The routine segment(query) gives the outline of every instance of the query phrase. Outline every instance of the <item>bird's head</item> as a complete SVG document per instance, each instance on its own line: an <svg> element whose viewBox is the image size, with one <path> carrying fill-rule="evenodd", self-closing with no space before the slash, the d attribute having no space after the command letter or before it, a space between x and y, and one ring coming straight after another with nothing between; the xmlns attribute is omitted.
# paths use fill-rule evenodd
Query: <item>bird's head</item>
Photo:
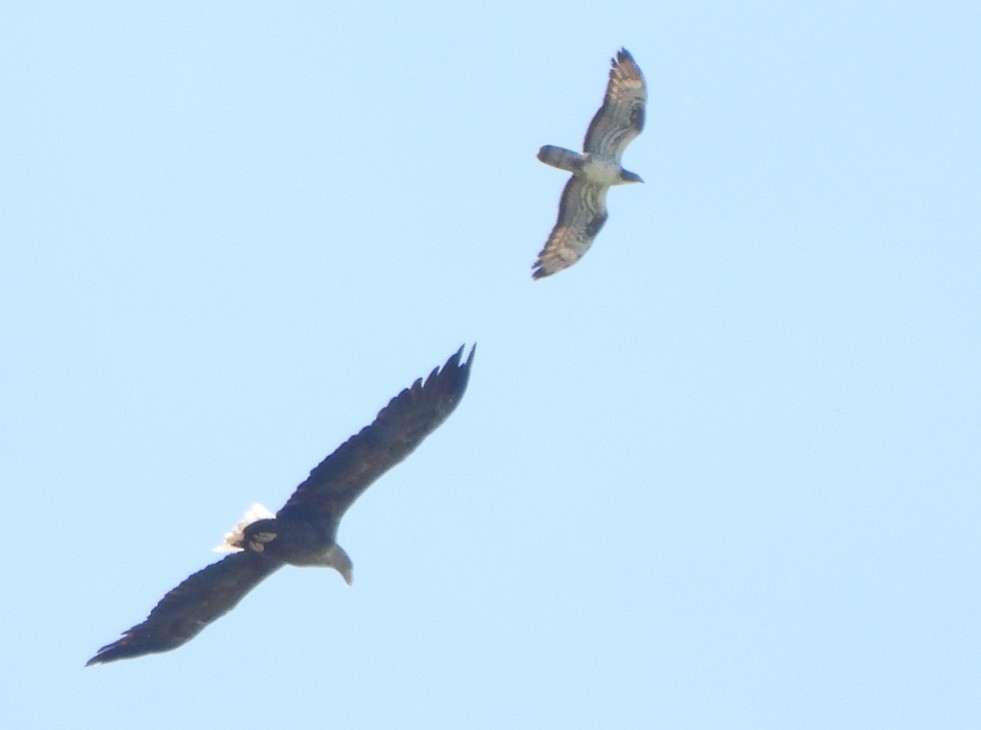
<svg viewBox="0 0 981 730"><path fill-rule="evenodd" d="M620 181L623 183L642 183L644 182L641 177L637 174L626 170L621 170L620 175Z"/></svg>
<svg viewBox="0 0 981 730"><path fill-rule="evenodd" d="M339 545L335 544L330 548L327 557L328 564L341 574L348 586L351 586L353 582L353 562L345 551Z"/></svg>

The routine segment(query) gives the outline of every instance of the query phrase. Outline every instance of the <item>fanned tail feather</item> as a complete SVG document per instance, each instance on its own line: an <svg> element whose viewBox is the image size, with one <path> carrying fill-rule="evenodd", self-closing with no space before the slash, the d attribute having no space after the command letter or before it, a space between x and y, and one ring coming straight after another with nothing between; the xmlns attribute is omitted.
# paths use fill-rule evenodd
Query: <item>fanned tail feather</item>
<svg viewBox="0 0 981 730"><path fill-rule="evenodd" d="M583 163L583 155L564 148L552 145L544 145L538 152L537 157L540 161L550 166L570 172L575 173L580 169Z"/></svg>
<svg viewBox="0 0 981 730"><path fill-rule="evenodd" d="M212 549L215 553L229 553L242 551L244 547L244 531L247 526L261 519L270 519L276 516L263 505L256 501L252 506L230 532L225 535L222 543Z"/></svg>

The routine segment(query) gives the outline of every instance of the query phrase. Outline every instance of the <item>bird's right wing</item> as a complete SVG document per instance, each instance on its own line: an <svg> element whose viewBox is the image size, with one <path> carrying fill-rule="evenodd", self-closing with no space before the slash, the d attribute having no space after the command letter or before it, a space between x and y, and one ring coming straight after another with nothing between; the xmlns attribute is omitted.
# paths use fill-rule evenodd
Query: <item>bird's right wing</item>
<svg viewBox="0 0 981 730"><path fill-rule="evenodd" d="M533 268L533 279L540 279L575 264L587 251L608 217L605 201L609 186L595 184L576 174L569 179L563 191L556 223Z"/></svg>

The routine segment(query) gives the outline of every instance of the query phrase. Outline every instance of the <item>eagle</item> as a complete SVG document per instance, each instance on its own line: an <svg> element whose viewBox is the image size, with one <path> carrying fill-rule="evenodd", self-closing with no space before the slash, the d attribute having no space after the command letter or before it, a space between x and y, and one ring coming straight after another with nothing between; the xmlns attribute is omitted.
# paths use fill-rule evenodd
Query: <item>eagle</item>
<svg viewBox="0 0 981 730"><path fill-rule="evenodd" d="M346 441L311 471L275 516L257 503L215 551L233 553L187 578L159 601L146 620L124 632L120 639L101 648L86 666L172 650L186 643L216 619L233 609L251 589L284 565L330 567L338 571L349 586L352 582L352 560L335 541L339 523L346 510L376 479L405 458L456 409L466 390L475 348L462 363L463 346L444 365L400 392L380 411L372 423Z"/></svg>
<svg viewBox="0 0 981 730"><path fill-rule="evenodd" d="M645 79L638 65L626 49L621 49L611 61L612 66L603 104L592 119L585 136L582 154L560 147L547 145L540 148L537 157L543 163L573 173L562 194L556 223L533 268L533 280L543 278L573 265L585 254L608 217L605 201L608 188L612 185L643 182L639 175L622 168L620 159L627 146L644 128L647 93Z"/></svg>

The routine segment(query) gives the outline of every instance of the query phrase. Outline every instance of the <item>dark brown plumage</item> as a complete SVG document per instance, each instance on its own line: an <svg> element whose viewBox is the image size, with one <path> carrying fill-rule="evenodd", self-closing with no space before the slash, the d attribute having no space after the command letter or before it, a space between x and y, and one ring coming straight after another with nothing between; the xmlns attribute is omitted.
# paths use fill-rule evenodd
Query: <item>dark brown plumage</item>
<svg viewBox="0 0 981 730"><path fill-rule="evenodd" d="M120 639L101 648L86 665L109 662L173 649L187 642L212 622L232 609L250 590L283 565L335 567L350 584L352 561L336 542L337 527L346 510L376 479L405 458L454 411L466 391L474 350L462 364L463 347L424 380L420 379L393 398L371 423L322 460L274 517L243 521L226 539L225 547L234 553L194 574L164 596L144 622L126 631Z"/></svg>

